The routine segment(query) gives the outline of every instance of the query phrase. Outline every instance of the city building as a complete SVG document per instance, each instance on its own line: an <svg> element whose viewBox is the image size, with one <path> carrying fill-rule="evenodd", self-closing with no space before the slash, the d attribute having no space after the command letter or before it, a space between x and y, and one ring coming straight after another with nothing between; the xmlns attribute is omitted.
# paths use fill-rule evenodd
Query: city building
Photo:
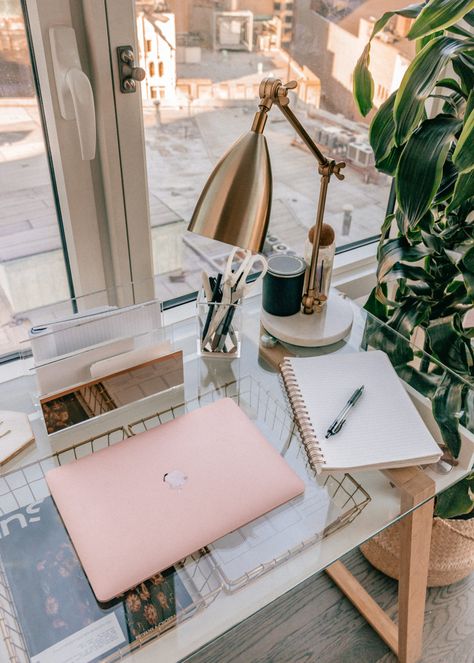
<svg viewBox="0 0 474 663"><path fill-rule="evenodd" d="M355 109L352 93L352 72L373 28L374 16L379 16L385 11L404 6L405 2L386 0L367 0L352 10L347 7L341 18L330 19L317 12L321 9L321 0L298 0L294 3L293 16L294 33L290 51L295 60L306 64L321 81L321 106L333 112L343 114L346 118L362 120ZM380 34L373 40L371 56L371 71L374 78L374 103L377 108L386 100L390 93L398 87L403 75L415 53L414 43L403 39L408 30L409 20L395 16ZM326 15L329 10L326 3Z"/></svg>
<svg viewBox="0 0 474 663"><path fill-rule="evenodd" d="M176 40L175 17L173 13L141 9L137 14L136 20L139 51L139 66L145 70L147 75L142 87L142 94L145 99L173 100L175 96L176 84Z"/></svg>
<svg viewBox="0 0 474 663"><path fill-rule="evenodd" d="M273 3L273 14L280 19L282 26L281 42L283 47L288 47L292 41L293 37L294 19L294 5L296 0L275 0Z"/></svg>

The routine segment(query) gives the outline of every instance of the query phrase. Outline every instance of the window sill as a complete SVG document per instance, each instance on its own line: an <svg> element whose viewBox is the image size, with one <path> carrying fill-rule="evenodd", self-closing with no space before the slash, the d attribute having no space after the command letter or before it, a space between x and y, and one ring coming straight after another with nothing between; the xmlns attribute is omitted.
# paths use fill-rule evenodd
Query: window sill
<svg viewBox="0 0 474 663"><path fill-rule="evenodd" d="M345 252L338 253L335 258L332 284L352 299L359 299L368 295L375 283L376 261L376 254L377 242L355 248ZM0 382L5 382L24 375L33 368L33 358L11 361L0 366ZM193 316L195 312L195 302L191 301L164 311L164 322L167 326Z"/></svg>

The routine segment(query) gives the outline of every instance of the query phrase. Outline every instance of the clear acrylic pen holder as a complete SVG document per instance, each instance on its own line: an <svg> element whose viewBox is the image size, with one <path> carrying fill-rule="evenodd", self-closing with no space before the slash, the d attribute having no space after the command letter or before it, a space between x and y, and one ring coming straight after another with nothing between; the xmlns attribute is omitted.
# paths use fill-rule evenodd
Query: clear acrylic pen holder
<svg viewBox="0 0 474 663"><path fill-rule="evenodd" d="M216 302L208 302L203 292L200 292L197 302L198 352L203 357L217 357L231 359L240 357L242 319L242 307L241 303L227 304Z"/></svg>

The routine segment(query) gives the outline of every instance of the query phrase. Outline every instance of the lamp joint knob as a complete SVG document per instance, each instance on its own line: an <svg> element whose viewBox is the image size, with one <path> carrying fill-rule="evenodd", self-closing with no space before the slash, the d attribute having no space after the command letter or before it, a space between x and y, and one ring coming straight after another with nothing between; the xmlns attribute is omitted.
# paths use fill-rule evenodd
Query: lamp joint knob
<svg viewBox="0 0 474 663"><path fill-rule="evenodd" d="M340 170L346 167L346 163L344 162L334 163L333 171L337 179L341 180L341 181L345 179L345 175L339 171L342 171Z"/></svg>

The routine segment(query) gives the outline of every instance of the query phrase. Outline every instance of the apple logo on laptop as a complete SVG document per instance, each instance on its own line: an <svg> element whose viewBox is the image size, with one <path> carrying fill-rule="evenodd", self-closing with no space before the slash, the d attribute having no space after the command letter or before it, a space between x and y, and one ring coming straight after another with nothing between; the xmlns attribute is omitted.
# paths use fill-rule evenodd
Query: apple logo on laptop
<svg viewBox="0 0 474 663"><path fill-rule="evenodd" d="M183 488L188 479L184 472L180 470L171 470L173 471L163 474L163 481L172 489L179 489Z"/></svg>

